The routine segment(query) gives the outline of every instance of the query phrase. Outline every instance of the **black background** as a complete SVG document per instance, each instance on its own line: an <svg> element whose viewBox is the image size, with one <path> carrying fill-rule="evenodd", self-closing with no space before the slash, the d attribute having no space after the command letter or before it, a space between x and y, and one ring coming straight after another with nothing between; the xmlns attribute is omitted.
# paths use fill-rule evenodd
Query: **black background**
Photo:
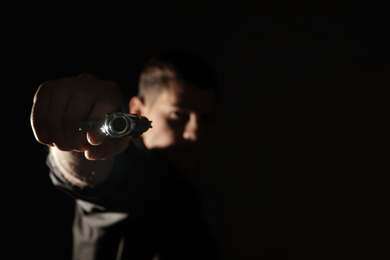
<svg viewBox="0 0 390 260"><path fill-rule="evenodd" d="M387 7L372 1L331 2L305 1L265 1L200 1L125 1L74 3L57 1L48 3L16 2L1 5L1 110L3 118L0 144L3 149L1 186L2 244L1 254L15 260L25 255L48 259L69 259L73 202L51 186L45 164L46 149L35 141L29 123L29 115L35 90L42 81L89 72L100 78L114 80L120 85L127 99L135 93L140 67L149 56L160 51L183 50L198 53L209 59L215 68L221 87L221 102L215 135L197 178L202 182L209 198L204 210L208 220L219 238L224 259L280 259L302 258L315 259L376 253L383 243L377 241L375 249L368 246L382 228L376 226L376 201L385 191L376 186L385 172L374 168L382 159L375 155L373 161L371 156L376 150L378 130L382 127L373 124L379 112L384 110L380 99L383 95L376 87L382 84L386 89L389 60L389 13Z"/></svg>

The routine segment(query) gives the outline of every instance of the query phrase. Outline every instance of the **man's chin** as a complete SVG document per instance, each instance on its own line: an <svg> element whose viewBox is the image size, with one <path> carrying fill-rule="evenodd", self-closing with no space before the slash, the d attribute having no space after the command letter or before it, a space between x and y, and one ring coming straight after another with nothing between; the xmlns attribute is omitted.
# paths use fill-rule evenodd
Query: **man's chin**
<svg viewBox="0 0 390 260"><path fill-rule="evenodd" d="M188 161L181 161L173 160L175 161L171 161L172 166L179 171L184 172L189 172L193 171L196 167L197 166L197 162L192 161L186 162Z"/></svg>
<svg viewBox="0 0 390 260"><path fill-rule="evenodd" d="M165 148L167 149L162 149L154 150L173 167L177 170L185 172L189 172L194 170L198 164L199 158L199 154L195 152L192 150L187 149L183 149Z"/></svg>

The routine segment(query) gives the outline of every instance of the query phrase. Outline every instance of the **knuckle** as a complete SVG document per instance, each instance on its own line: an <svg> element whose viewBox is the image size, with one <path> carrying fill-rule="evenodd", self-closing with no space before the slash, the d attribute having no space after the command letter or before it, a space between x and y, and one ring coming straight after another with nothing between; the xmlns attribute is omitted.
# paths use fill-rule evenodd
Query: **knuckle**
<svg viewBox="0 0 390 260"><path fill-rule="evenodd" d="M80 80L97 80L97 79L93 74L89 73L83 73L79 74L76 78Z"/></svg>
<svg viewBox="0 0 390 260"><path fill-rule="evenodd" d="M47 82L42 82L44 83L40 84L36 92L35 93L33 101L33 103L36 103L39 98L47 94L48 92L48 91L50 84Z"/></svg>
<svg viewBox="0 0 390 260"><path fill-rule="evenodd" d="M46 137L45 139L44 137L40 132L38 129L34 129L33 127L33 131L35 138L37 141L38 142L44 145L48 145L49 144Z"/></svg>
<svg viewBox="0 0 390 260"><path fill-rule="evenodd" d="M96 88L99 88L99 80L91 74L85 73L79 75L73 79L74 81L74 85L77 85L77 88L80 89L85 89L85 90L90 92L96 90Z"/></svg>
<svg viewBox="0 0 390 260"><path fill-rule="evenodd" d="M103 90L103 95L109 95L109 96L118 100L121 100L122 96L122 94L121 90L117 84L113 81L106 81L104 82L105 88L104 92Z"/></svg>
<svg viewBox="0 0 390 260"><path fill-rule="evenodd" d="M87 148L87 142L85 136L84 138L76 134L77 135L67 136L67 141L69 145L72 150L83 151Z"/></svg>
<svg viewBox="0 0 390 260"><path fill-rule="evenodd" d="M55 143L56 148L60 150L61 151L72 151L72 149L68 146L65 144L61 143L57 142L59 143Z"/></svg>
<svg viewBox="0 0 390 260"><path fill-rule="evenodd" d="M113 91L119 91L119 87L117 83L113 81L109 80L105 80L101 83L103 83L105 87L112 90Z"/></svg>

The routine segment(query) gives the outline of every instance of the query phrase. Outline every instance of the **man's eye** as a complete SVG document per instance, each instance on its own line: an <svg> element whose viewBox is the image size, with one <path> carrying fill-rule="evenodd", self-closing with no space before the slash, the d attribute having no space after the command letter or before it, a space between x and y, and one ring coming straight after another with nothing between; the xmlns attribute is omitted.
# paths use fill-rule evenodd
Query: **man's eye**
<svg viewBox="0 0 390 260"><path fill-rule="evenodd" d="M183 120L188 120L189 116L188 113L177 111L173 111L175 112L171 112L169 118L172 120L177 120L177 121L181 120L185 121Z"/></svg>

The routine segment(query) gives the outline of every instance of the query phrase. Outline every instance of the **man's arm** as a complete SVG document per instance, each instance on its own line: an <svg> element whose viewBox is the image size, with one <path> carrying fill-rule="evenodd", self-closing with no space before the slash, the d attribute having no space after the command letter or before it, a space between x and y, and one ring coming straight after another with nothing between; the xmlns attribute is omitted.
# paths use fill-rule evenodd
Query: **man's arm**
<svg viewBox="0 0 390 260"><path fill-rule="evenodd" d="M92 188L102 183L108 178L112 168L113 159L102 160L94 161L86 159L85 155L82 153L70 151L62 151L54 147L50 147L50 152L53 158L56 165L61 172L65 179L73 185L78 187L83 188L87 187Z"/></svg>
<svg viewBox="0 0 390 260"><path fill-rule="evenodd" d="M31 123L34 134L38 142L50 147L50 152L57 166L67 180L75 186L84 187L92 187L103 183L109 175L112 165L113 157L127 148L129 140L125 138L119 139L106 139L104 134L97 130L79 131L80 122L87 121L102 121L107 113L123 111L123 104L120 90L114 82L100 80L89 74L83 74L77 77L68 78L42 83L35 95L31 115Z"/></svg>

